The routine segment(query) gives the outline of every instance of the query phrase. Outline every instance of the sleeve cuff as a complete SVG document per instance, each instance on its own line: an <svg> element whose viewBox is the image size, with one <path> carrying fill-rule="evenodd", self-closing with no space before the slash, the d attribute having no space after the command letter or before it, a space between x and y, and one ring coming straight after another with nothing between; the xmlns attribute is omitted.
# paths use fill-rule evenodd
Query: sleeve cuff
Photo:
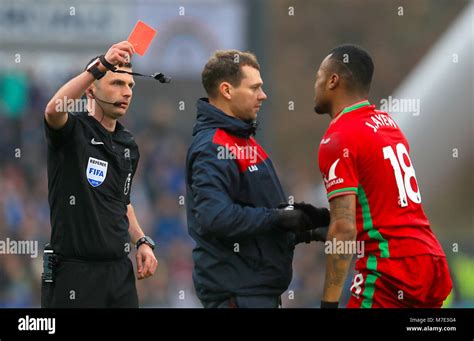
<svg viewBox="0 0 474 341"><path fill-rule="evenodd" d="M327 195L327 197L329 201L334 198L338 196L350 194L354 194L357 195L358 193L358 188L356 187L346 187L348 188L343 188L329 192Z"/></svg>

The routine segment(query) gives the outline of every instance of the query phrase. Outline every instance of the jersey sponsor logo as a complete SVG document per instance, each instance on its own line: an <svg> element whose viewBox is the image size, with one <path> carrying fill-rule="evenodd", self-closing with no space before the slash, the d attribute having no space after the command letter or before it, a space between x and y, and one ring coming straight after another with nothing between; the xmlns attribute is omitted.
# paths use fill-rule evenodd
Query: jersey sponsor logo
<svg viewBox="0 0 474 341"><path fill-rule="evenodd" d="M104 145L104 143L99 141L96 141L95 138L92 138L91 140L91 144L94 145Z"/></svg>
<svg viewBox="0 0 474 341"><path fill-rule="evenodd" d="M128 194L130 190L131 177L131 173L128 173L128 175L125 181L124 188L124 195L128 195Z"/></svg>
<svg viewBox="0 0 474 341"><path fill-rule="evenodd" d="M100 186L104 181L106 177L108 165L108 162L91 157L89 157L88 163L86 171L86 175L87 179L91 186L96 187Z"/></svg>
<svg viewBox="0 0 474 341"><path fill-rule="evenodd" d="M336 168L340 160L340 158L338 158L331 166L328 173L328 177L327 178L324 174L323 178L326 185L326 188L328 188L336 184L339 184L344 182L345 181L341 178L337 178L336 172Z"/></svg>

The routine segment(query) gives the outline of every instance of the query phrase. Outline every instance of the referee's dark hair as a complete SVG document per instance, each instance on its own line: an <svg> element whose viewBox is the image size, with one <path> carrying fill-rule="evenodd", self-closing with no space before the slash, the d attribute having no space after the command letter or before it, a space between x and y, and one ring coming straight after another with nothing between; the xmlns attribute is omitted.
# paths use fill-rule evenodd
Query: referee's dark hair
<svg viewBox="0 0 474 341"><path fill-rule="evenodd" d="M374 69L374 65L371 57L367 51L358 46L350 44L343 44L333 49L330 53L329 59L336 62L331 64L335 67L335 71L342 77L346 78L348 82L347 83L348 88L357 92L361 92L368 93L370 88L372 78Z"/></svg>

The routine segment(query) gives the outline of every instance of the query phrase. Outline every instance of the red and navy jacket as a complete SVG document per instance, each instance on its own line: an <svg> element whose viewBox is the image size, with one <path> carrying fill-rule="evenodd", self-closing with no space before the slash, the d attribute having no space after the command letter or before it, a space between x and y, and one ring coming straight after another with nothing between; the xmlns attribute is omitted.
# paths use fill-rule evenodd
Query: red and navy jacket
<svg viewBox="0 0 474 341"><path fill-rule="evenodd" d="M233 296L266 295L280 295L287 289L292 277L292 264L294 245L294 234L276 228L276 207L287 200L271 161L263 149L253 137L256 128L251 124L227 115L209 103L207 99L199 99L197 103L197 121L194 127L192 143L188 151L186 162L186 204L188 228L189 233L196 243L193 253L194 266L193 279L198 297L205 301L224 299Z"/></svg>

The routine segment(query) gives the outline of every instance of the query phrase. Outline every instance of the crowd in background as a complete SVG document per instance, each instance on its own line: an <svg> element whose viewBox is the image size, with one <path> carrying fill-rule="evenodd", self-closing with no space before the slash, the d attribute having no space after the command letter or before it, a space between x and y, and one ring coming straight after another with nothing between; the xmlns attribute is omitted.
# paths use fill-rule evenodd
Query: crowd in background
<svg viewBox="0 0 474 341"><path fill-rule="evenodd" d="M297 18L288 17L288 4L283 0L273 1L266 14L266 22L273 25L264 46L254 51L261 60L263 77L269 100L263 107L263 124L257 138L271 155L287 195L319 205L328 205L320 188L321 179L317 167L316 155L317 147L327 124L326 118L314 118L311 105L314 75L319 63L335 42L364 43L376 61L373 95L376 99L387 97L431 47L464 5L463 0L449 2L400 1L406 10L403 17L397 16L397 5L375 1L343 2L350 8L343 11L336 3L321 1L315 11L313 2L301 1L296 8ZM187 102L186 111L182 113L173 98L147 92L138 81L134 96L143 96L134 102L123 123L135 135L141 156L132 189L132 201L142 229L155 240L159 266L155 275L137 283L141 307L201 307L193 289L192 276L193 263L191 255L194 244L187 233L184 200L184 167L187 147L191 139L192 123L195 118L193 103ZM43 117L44 108L55 90L75 74L55 75L54 82L44 80L40 73L13 67L10 71L0 69L0 239L38 241L38 257L32 258L28 255L0 254L0 307L38 307L40 303L40 280L42 269L42 250L51 233L47 189L46 152ZM293 281L282 298L284 307L318 307L321 296L325 269L324 249L322 243L300 244L295 249ZM474 251L472 247L472 226L458 226L452 221L453 226L443 227L455 229L467 238L459 241L459 252L452 252L452 241L447 239L450 232L446 232L439 238L447 254L454 282L454 293L447 302L448 306L474 306ZM175 87L175 92L204 94L197 79L192 85ZM342 304L347 301L350 282L346 282ZM289 100L296 103L296 111L287 111ZM380 23L378 15L388 18ZM340 21L334 23L336 14Z"/></svg>

